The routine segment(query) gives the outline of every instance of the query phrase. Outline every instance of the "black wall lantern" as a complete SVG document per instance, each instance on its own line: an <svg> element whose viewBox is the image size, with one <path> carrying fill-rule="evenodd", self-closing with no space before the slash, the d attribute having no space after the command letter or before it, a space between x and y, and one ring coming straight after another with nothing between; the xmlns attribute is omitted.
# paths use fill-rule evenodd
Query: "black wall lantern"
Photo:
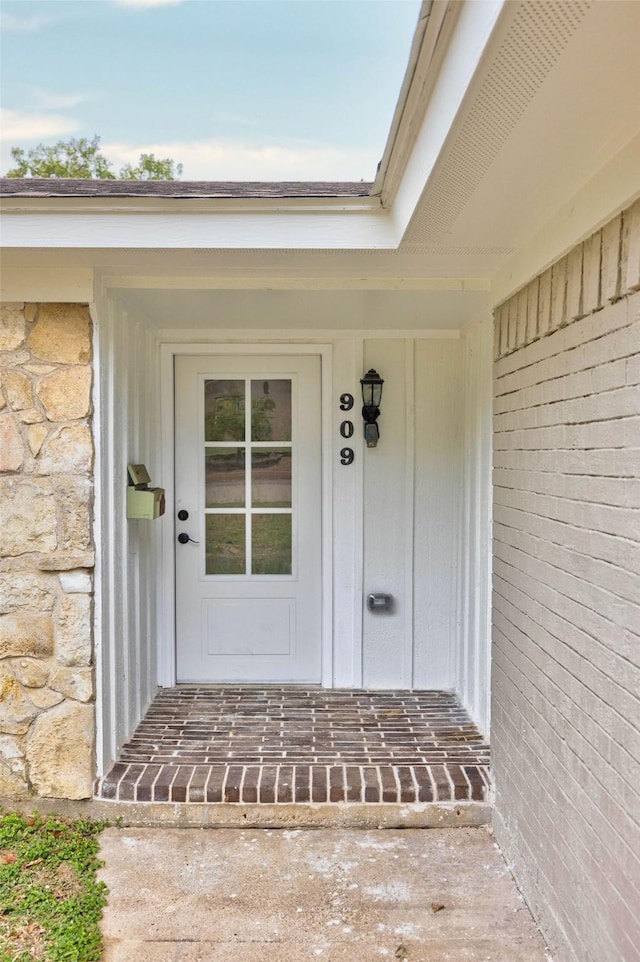
<svg viewBox="0 0 640 962"><path fill-rule="evenodd" d="M367 447L376 447L380 435L377 420L380 414L379 406L381 401L382 389L384 381L374 369L370 369L361 380L362 397L363 403L362 414L364 421L364 435Z"/></svg>

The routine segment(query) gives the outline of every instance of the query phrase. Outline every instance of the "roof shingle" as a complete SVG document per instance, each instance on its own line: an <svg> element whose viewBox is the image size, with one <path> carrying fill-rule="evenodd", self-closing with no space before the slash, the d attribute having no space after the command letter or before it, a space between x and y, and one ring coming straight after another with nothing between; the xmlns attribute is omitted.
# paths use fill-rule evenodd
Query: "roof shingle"
<svg viewBox="0 0 640 962"><path fill-rule="evenodd" d="M198 198L205 199L248 199L369 197L372 182L317 182L295 181L290 182L232 181L217 182L209 181L137 181L49 178L0 178L0 196L39 197L148 197L178 199Z"/></svg>

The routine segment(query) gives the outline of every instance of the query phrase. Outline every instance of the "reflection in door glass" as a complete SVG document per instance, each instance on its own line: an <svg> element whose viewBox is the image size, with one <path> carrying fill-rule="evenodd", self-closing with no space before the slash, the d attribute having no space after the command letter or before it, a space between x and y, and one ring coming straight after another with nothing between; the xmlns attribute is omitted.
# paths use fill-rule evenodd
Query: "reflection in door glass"
<svg viewBox="0 0 640 962"><path fill-rule="evenodd" d="M257 575L273 574L282 575L290 575L292 568L292 548L291 543L292 527L290 514L253 514L252 519L252 574Z"/></svg>
<svg viewBox="0 0 640 962"><path fill-rule="evenodd" d="M243 448L238 449L228 448L205 448L205 504L206 508L245 507L245 452Z"/></svg>
<svg viewBox="0 0 640 962"><path fill-rule="evenodd" d="M245 380L206 380L205 385L205 441L245 441Z"/></svg>
<svg viewBox="0 0 640 962"><path fill-rule="evenodd" d="M291 507L291 467L292 453L291 448L260 447L252 449L252 498L253 506L268 507Z"/></svg>
<svg viewBox="0 0 640 962"><path fill-rule="evenodd" d="M252 421L252 441L291 441L291 380L277 379L275 380L252 380L251 387Z"/></svg>
<svg viewBox="0 0 640 962"><path fill-rule="evenodd" d="M226 575L245 574L245 514L215 514L206 516L206 575Z"/></svg>

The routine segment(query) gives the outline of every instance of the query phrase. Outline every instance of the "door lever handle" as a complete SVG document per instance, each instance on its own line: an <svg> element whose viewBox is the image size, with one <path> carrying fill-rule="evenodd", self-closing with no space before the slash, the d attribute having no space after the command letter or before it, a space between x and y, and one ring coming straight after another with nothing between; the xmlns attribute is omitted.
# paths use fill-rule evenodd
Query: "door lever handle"
<svg viewBox="0 0 640 962"><path fill-rule="evenodd" d="M178 540L180 544L186 544L190 542L195 544L199 544L199 542L193 539L186 533L180 533L178 536Z"/></svg>

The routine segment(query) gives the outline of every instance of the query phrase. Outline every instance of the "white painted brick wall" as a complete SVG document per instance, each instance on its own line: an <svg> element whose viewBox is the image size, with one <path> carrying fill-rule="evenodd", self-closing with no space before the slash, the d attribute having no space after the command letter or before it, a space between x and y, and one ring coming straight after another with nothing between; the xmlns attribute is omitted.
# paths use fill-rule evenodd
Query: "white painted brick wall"
<svg viewBox="0 0 640 962"><path fill-rule="evenodd" d="M558 962L632 962L640 959L640 387L640 207L639 201L501 306L496 313L494 404L494 568L492 734L496 796L495 827L498 840Z"/></svg>

